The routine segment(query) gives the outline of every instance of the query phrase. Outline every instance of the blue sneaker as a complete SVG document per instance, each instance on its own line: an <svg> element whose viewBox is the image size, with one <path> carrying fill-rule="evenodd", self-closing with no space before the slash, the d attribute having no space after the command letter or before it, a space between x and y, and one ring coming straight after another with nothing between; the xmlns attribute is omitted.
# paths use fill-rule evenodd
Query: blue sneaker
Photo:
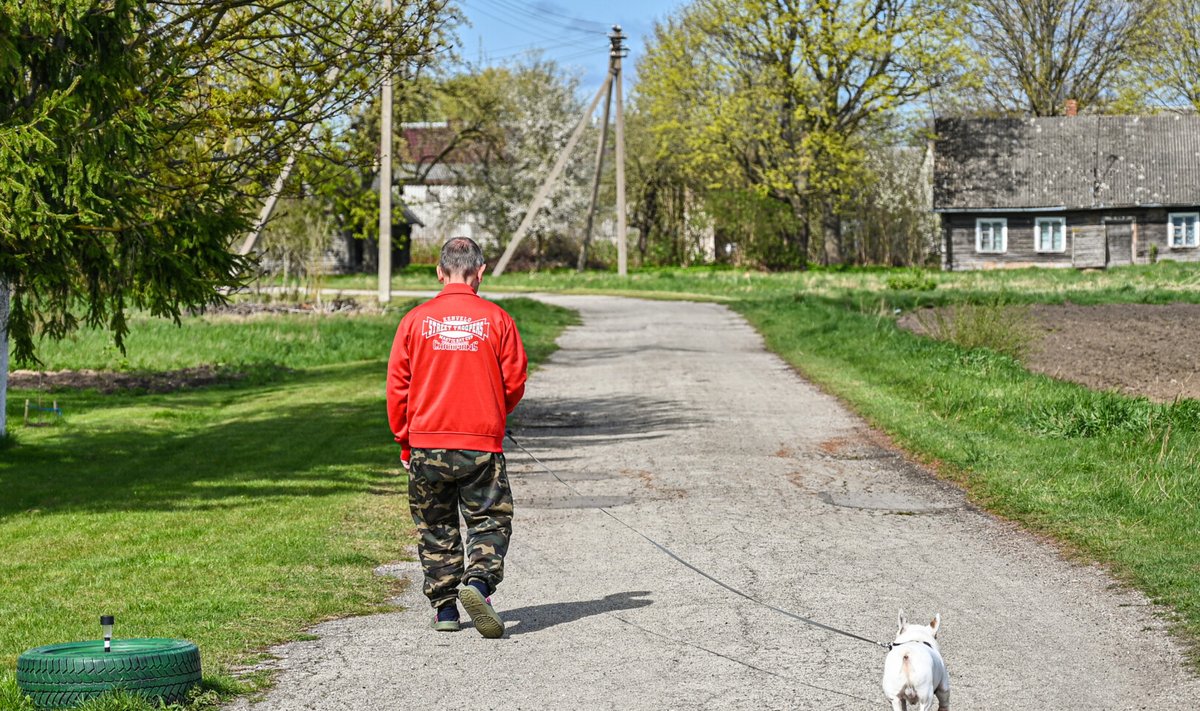
<svg viewBox="0 0 1200 711"><path fill-rule="evenodd" d="M442 632L459 632L461 628L457 606L452 603L438 609L435 615L431 626L435 631Z"/></svg>
<svg viewBox="0 0 1200 711"><path fill-rule="evenodd" d="M476 628L483 637L493 639L502 637L504 632L504 626L503 622L492 606L490 597L485 597L477 586L469 584L459 590L459 600L474 623Z"/></svg>

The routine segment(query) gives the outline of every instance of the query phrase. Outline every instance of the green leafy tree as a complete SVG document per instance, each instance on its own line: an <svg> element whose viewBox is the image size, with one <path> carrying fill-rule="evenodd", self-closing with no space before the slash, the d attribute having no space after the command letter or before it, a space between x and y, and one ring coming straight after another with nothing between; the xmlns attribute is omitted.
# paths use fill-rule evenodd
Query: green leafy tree
<svg viewBox="0 0 1200 711"><path fill-rule="evenodd" d="M710 224L701 208L700 202L675 156L660 150L648 115L634 103L626 110L626 154L628 223L638 234L634 255L641 265L686 265L707 256L701 240ZM607 168L606 179L614 170ZM607 204L608 195L601 199Z"/></svg>
<svg viewBox="0 0 1200 711"><path fill-rule="evenodd" d="M274 263L285 293L294 287L297 295L302 292L305 299L318 304L322 302L321 289L325 272L325 258L335 229L330 216L320 201L312 199L287 199L279 201L278 216L267 225L262 236L262 255Z"/></svg>
<svg viewBox="0 0 1200 711"><path fill-rule="evenodd" d="M862 183L867 136L883 127L898 109L912 104L954 78L962 56L954 2L906 2L902 0L697 0L657 27L639 70L641 107L648 112L658 134L660 155L673 155L693 185L728 196L744 195L742 207L763 215L760 198L776 202L791 214L790 224L779 223L781 248L762 254L765 266L803 266L809 257L814 214L826 259L843 258L838 214L857 185Z"/></svg>
<svg viewBox="0 0 1200 711"><path fill-rule="evenodd" d="M932 211L932 155L924 145L905 145L894 141L886 143L881 142L870 149L867 161L869 180L851 197L845 228L848 249L852 251L854 263L899 266L924 264L937 247L940 232L938 220Z"/></svg>
<svg viewBox="0 0 1200 711"><path fill-rule="evenodd" d="M9 335L18 361L34 361L37 337L62 338L81 323L110 328L119 347L127 332L126 311L132 307L177 320L182 310L220 300L219 288L237 285L246 262L229 251L230 239L242 232L281 156L314 121L334 116L371 93L380 56L392 52L396 66L434 58L448 14L445 1L401 0L389 18L372 3L325 0L281 0L264 6L235 0L42 0L0 0L0 166L0 279L11 306L0 330L5 351Z"/></svg>
<svg viewBox="0 0 1200 711"><path fill-rule="evenodd" d="M1162 14L1153 32L1148 33L1151 57L1137 65L1136 72L1151 96L1159 105L1175 109L1187 107L1200 112L1200 45L1191 39L1200 23L1200 0L1168 0L1160 6Z"/></svg>

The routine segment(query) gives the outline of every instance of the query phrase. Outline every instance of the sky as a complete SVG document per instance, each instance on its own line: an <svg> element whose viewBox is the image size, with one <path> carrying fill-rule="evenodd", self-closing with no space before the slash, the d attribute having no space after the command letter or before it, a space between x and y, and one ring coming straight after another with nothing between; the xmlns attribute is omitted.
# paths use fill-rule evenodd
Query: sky
<svg viewBox="0 0 1200 711"><path fill-rule="evenodd" d="M497 64L514 59L531 50L541 49L544 57L555 60L568 69L578 72L581 78L580 91L590 98L603 83L608 60L609 35L612 25L619 24L628 38L629 55L623 64L625 92L629 91L634 79L636 62L644 51L645 41L652 33L655 21L664 18L686 2L682 0L458 0L471 25L460 28L460 55L470 63Z"/></svg>

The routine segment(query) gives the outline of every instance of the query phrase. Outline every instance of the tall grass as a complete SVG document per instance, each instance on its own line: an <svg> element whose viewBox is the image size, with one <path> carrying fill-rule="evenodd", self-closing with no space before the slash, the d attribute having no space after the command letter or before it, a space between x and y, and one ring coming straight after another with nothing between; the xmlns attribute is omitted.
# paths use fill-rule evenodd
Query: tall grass
<svg viewBox="0 0 1200 711"><path fill-rule="evenodd" d="M1026 357L1036 337L1035 329L1030 320L1030 310L1028 304L1014 304L1002 294L985 303L962 303L946 307L917 311L917 320L925 334L937 339L953 343L967 350L986 348L1019 359Z"/></svg>

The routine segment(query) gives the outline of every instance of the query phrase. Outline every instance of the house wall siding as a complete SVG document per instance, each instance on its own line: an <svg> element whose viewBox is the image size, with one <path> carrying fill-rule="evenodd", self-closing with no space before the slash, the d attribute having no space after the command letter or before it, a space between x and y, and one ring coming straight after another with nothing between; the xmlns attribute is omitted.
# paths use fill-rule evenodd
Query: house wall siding
<svg viewBox="0 0 1200 711"><path fill-rule="evenodd" d="M1125 263L1146 264L1151 261L1152 245L1156 248L1156 259L1192 262L1200 262L1200 248L1171 248L1167 242L1167 222L1169 212L1200 212L1200 208L1140 208L1123 210L1029 213L982 212L974 213L948 213L942 215L944 236L946 240L946 257L943 266L954 271L1032 267L1101 267ZM1035 247L1034 234L1035 220L1040 217L1066 217L1065 253L1039 253ZM976 222L977 218L1006 218L1008 231L1007 250L1003 253L981 253L976 251ZM1108 222L1132 224L1132 242L1129 256L1108 254Z"/></svg>
<svg viewBox="0 0 1200 711"><path fill-rule="evenodd" d="M1068 268L1072 266L1071 249L1072 227L1084 225L1078 214L1049 212L1042 214L1026 213L983 212L975 214L943 214L943 224L950 240L951 270L967 270L1017 268L1033 266L1058 267ZM1035 218L1040 217L1061 217L1066 217L1065 253L1041 253L1036 251L1034 237ZM977 218L1003 218L1007 220L1007 250L1003 253L981 253L976 251L976 222Z"/></svg>
<svg viewBox="0 0 1200 711"><path fill-rule="evenodd" d="M1191 247L1183 248L1171 248L1168 243L1168 217L1171 212L1200 212L1200 207L1166 209L1162 207L1146 211L1144 222L1139 222L1137 234L1137 264L1150 263L1150 245L1157 246L1157 259L1184 262L1200 262L1200 248Z"/></svg>

